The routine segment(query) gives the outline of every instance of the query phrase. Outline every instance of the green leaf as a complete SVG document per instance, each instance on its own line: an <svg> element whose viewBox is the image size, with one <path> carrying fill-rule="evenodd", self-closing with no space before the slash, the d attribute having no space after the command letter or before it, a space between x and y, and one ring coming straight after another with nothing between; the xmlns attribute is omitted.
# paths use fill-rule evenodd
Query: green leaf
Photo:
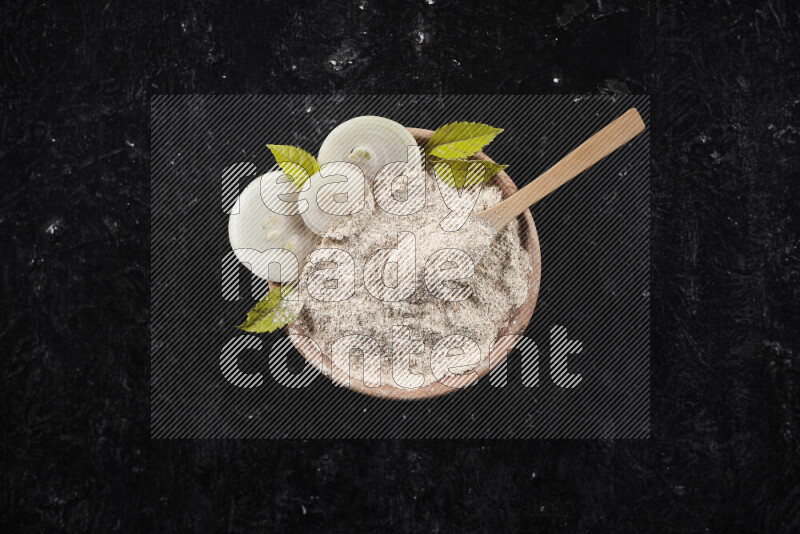
<svg viewBox="0 0 800 534"><path fill-rule="evenodd" d="M426 144L425 149L428 156L434 156L446 159L458 159L472 156L486 146L503 130L479 123L469 122L454 122L437 129Z"/></svg>
<svg viewBox="0 0 800 534"><path fill-rule="evenodd" d="M443 181L450 186L459 189L464 187L487 182L496 174L509 166L503 165L493 162L481 160L434 160L432 163L437 176Z"/></svg>
<svg viewBox="0 0 800 534"><path fill-rule="evenodd" d="M235 327L248 332L259 333L270 333L294 321L297 317L297 313L293 312L285 302L285 298L294 290L294 285L288 284L269 291L267 295L256 304L252 310L248 312L247 317L243 324Z"/></svg>
<svg viewBox="0 0 800 534"><path fill-rule="evenodd" d="M298 147L289 145L272 145L268 144L267 146L273 154L278 164L283 171L298 188L302 187L311 176L319 172L320 167L315 157L309 153Z"/></svg>

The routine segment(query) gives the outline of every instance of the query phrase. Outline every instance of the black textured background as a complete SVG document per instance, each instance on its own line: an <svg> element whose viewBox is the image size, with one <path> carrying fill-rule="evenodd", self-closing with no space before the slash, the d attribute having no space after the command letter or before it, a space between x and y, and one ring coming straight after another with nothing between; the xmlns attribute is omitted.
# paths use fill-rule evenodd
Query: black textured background
<svg viewBox="0 0 800 534"><path fill-rule="evenodd" d="M1 356L0 527L13 532L215 532L395 530L399 531L678 532L792 532L800 528L798 286L800 102L800 8L791 0L725 1L458 2L454 0L323 2L137 2L117 0L73 6L67 2L18 0L3 2L0 77L0 236ZM593 93L612 92L650 93L652 109L652 438L648 441L471 441L409 442L153 441L149 440L148 255L149 95L166 93Z"/></svg>

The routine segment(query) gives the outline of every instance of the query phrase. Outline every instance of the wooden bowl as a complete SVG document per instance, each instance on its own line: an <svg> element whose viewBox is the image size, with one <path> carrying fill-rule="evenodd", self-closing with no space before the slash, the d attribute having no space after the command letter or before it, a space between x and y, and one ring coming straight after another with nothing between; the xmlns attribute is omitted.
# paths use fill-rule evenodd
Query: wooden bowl
<svg viewBox="0 0 800 534"><path fill-rule="evenodd" d="M376 387L370 387L356 377L352 377L348 384L347 373L333 364L332 360L321 351L315 342L309 341L309 335L304 329L294 323L286 326L286 332L294 346L312 366L338 384L344 385L357 392L376 397L397 400L414 400L430 398L451 393L475 383L503 361L516 343L516 338L506 338L504 343L498 343L471 373L447 378L441 381L415 389L406 389L396 385L383 385ZM529 289L527 297L498 336L510 336L523 334L529 323L538 298L541 274L541 260L538 236L530 211L526 210L519 218L520 236L523 244L530 256ZM502 171L493 178L494 183L500 187L504 199L517 192L517 187L506 173ZM431 130L408 128L421 147L433 134ZM475 157L483 160L493 161L480 151ZM277 285L270 282L270 290Z"/></svg>

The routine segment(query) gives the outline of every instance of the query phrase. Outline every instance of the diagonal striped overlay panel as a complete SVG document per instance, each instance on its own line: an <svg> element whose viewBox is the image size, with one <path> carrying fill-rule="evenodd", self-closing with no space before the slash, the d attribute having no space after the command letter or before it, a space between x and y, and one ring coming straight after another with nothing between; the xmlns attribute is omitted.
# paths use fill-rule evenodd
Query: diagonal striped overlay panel
<svg viewBox="0 0 800 534"><path fill-rule="evenodd" d="M649 97L628 95L600 96L431 95L355 96L156 96L151 99L151 217L151 433L154 438L641 438L649 437L649 280L650 274ZM242 187L275 165L266 143L298 145L316 155L323 138L338 124L357 115L383 115L407 126L432 129L453 121L479 121L505 130L485 151L496 161L509 165L507 171L518 187L524 186L595 132L631 107L636 107L649 128L634 141L531 208L541 245L542 275L539 298L531 323L504 363L475 385L442 397L417 401L393 401L366 396L336 385L305 362L283 333L252 335L235 329L265 289L231 261L227 212L236 196L224 184L234 176Z"/></svg>

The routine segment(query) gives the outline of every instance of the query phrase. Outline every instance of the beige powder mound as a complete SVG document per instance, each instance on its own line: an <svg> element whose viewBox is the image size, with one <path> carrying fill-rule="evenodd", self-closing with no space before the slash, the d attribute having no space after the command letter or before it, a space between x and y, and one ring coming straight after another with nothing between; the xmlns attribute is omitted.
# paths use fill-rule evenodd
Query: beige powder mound
<svg viewBox="0 0 800 534"><path fill-rule="evenodd" d="M444 202L434 177L428 173L426 181L425 208L410 216L396 216L376 207L371 197L364 210L327 232L318 248L335 248L345 250L354 258L356 269L355 294L343 302L321 302L309 296L306 284L301 284L300 295L303 307L296 324L307 332L327 356L332 354L332 343L344 336L361 333L374 339L380 344L380 377L377 365L368 365L365 377L363 355L353 350L351 376L391 383L392 377L392 326L407 325L412 338L423 341L425 353L411 357L410 372L417 375L423 374L426 386L436 381L430 362L432 348L441 339L454 334L467 336L477 343L483 360L487 357L491 344L508 324L516 309L525 301L528 292L530 259L520 239L518 224L515 219L500 234L470 218L459 231L447 232L439 224L451 212ZM416 289L410 297L402 301L384 302L371 295L364 285L364 264L375 251L397 246L398 232L412 232L416 242ZM465 281L451 282L450 285L469 284L473 293L465 300L456 303L440 300L429 291L424 281L426 260L436 251L453 248L467 252L475 263L475 274ZM478 212L499 203L502 195L499 186L488 184L482 188L473 212ZM459 359L447 358L453 374L467 372L476 365L463 366L456 371L452 366ZM386 280L389 286L396 283L397 269L387 269ZM309 263L304 270L302 280L319 267Z"/></svg>

